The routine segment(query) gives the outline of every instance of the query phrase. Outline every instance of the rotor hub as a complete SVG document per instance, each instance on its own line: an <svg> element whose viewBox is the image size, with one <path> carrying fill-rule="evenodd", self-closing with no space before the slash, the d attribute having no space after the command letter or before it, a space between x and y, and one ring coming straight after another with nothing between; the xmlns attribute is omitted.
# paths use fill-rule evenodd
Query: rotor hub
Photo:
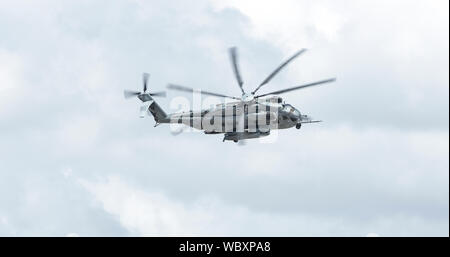
<svg viewBox="0 0 450 257"><path fill-rule="evenodd" d="M252 94L244 93L242 96L242 100L245 101L252 101L254 99L254 95Z"/></svg>

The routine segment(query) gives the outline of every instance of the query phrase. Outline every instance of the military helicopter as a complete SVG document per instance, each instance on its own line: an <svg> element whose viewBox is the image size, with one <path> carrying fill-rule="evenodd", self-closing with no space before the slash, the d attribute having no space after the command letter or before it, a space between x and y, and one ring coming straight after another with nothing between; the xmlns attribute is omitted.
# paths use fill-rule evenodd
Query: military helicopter
<svg viewBox="0 0 450 257"><path fill-rule="evenodd" d="M265 85L288 64L300 55L306 51L306 49L301 49L280 65L250 93L246 93L243 87L243 81L239 71L237 51L236 46L229 49L233 71L242 95L238 97L200 90L173 84L167 86L168 89L192 93L198 92L199 94L231 99L235 101L215 105L208 109L193 111L166 114L160 106L153 99L154 96L165 96L165 92L161 92L153 93L147 92L148 73L143 73L143 92L125 90L124 93L125 98L136 97L142 101L141 112L142 119L146 113L153 116L156 122L155 127L160 124L165 123L171 123L182 124L199 130L203 130L205 134L224 134L223 142L229 140L238 143L240 140L258 138L268 136L271 130L280 129L285 129L295 127L299 130L304 123L311 123L322 122L319 120L315 120L307 115L301 114L299 110L290 105L285 103L278 95L297 90L333 82L337 79L334 78L328 79L262 94L256 95L256 93L261 87Z"/></svg>

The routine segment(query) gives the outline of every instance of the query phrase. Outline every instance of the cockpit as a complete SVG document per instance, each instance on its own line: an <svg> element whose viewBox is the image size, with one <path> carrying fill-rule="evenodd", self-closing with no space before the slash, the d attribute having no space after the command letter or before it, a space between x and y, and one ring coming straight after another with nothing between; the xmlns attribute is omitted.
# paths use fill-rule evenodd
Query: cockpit
<svg viewBox="0 0 450 257"><path fill-rule="evenodd" d="M282 107L283 105L282 111L286 112L287 113L291 113L295 115L296 116L300 116L300 112L291 105L289 104L283 104Z"/></svg>

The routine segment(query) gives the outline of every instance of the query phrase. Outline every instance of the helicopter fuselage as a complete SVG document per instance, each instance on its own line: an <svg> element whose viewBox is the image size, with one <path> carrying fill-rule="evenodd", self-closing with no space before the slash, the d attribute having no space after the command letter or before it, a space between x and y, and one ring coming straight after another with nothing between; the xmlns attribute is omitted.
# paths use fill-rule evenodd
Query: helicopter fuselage
<svg viewBox="0 0 450 257"><path fill-rule="evenodd" d="M169 123L182 124L199 130L203 130L205 134L226 134L224 140L230 140L237 141L241 139L255 138L269 135L270 130L291 128L306 121L307 115L301 115L300 111L289 104L285 104L280 97L274 96L263 99L259 98L248 101L238 101L215 105L211 108L199 111L192 111L168 114L164 120L157 120L157 123Z"/></svg>

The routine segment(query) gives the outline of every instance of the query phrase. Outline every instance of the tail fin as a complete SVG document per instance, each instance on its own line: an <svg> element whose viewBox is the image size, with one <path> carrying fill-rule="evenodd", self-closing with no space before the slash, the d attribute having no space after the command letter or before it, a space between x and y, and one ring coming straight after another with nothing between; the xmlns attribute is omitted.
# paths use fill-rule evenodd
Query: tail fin
<svg viewBox="0 0 450 257"><path fill-rule="evenodd" d="M142 102L142 104L140 108L140 117L144 119L146 112L150 115L150 114L153 115L154 119L155 119L156 123L165 123L169 122L169 119L167 115L163 110L156 102L153 98L150 93L144 93L146 94L141 94L137 96Z"/></svg>
<svg viewBox="0 0 450 257"><path fill-rule="evenodd" d="M143 92L137 91L124 90L124 97L127 98L136 97L143 102L140 108L140 118L144 118L146 112L150 112L153 115L156 122L157 123L169 122L169 119L166 114L158 104L154 100L151 96L160 96L165 97L166 93L164 92L147 92L147 82L149 77L149 73L143 73Z"/></svg>
<svg viewBox="0 0 450 257"><path fill-rule="evenodd" d="M154 118L157 123L167 123L169 120L167 115L164 111L156 102L157 101L152 100L152 102L148 107L148 111L152 114Z"/></svg>

